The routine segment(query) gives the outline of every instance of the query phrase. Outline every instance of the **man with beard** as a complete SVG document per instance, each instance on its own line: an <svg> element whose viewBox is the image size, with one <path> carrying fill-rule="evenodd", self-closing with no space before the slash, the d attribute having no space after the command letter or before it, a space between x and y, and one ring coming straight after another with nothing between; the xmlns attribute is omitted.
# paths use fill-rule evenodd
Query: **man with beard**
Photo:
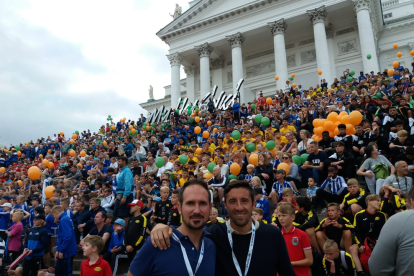
<svg viewBox="0 0 414 276"><path fill-rule="evenodd" d="M215 276L251 276L255 275L268 276L273 276L278 273L281 276L291 276L296 275L292 268L284 239L279 229L274 226L255 221L252 217L252 211L255 206L254 197L254 193L248 182L242 180L233 182L226 186L224 194L225 206L229 213L230 219L227 223L221 223L213 225L206 230L212 235L208 237L216 244L217 252ZM170 243L170 238L163 237L171 237L172 232L168 226L158 224L153 230L151 234L151 240L154 246L164 250L170 247L174 250L174 244Z"/></svg>
<svg viewBox="0 0 414 276"><path fill-rule="evenodd" d="M172 231L168 241L171 246L170 250L165 250L161 251L153 247L149 238L138 252L131 264L129 269L128 276L157 275L166 275L179 276L186 275L209 276L214 274L216 257L216 248L213 242L205 237L204 227L209 219L209 215L212 209L212 205L208 188L205 182L196 179L186 182L180 190L178 208L182 216L182 223L180 227L176 228L165 226ZM170 265L160 265L167 261Z"/></svg>

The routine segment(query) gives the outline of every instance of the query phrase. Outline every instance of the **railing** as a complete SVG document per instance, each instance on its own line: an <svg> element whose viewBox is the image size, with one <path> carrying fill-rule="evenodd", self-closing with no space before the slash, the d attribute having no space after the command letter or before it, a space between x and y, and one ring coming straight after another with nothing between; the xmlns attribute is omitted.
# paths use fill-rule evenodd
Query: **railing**
<svg viewBox="0 0 414 276"><path fill-rule="evenodd" d="M382 6L385 10L385 8L389 8L393 6L395 6L399 4L399 0L388 0L390 1L386 1L382 2Z"/></svg>

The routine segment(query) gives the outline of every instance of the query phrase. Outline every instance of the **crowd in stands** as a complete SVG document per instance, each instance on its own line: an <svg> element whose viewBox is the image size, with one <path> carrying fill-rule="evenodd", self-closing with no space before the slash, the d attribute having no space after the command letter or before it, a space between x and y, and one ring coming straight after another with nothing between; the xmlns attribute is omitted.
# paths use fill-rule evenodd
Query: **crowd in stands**
<svg viewBox="0 0 414 276"><path fill-rule="evenodd" d="M15 263L8 275L72 275L72 260L81 250L87 258L82 264L81 275L92 275L99 267L107 275L116 275L118 266L131 264L157 223L179 228L182 222L179 206L179 191L188 180L197 179L207 182L213 206L206 228L226 222L230 216L224 202L226 189L232 182L243 181L249 184L254 194L255 205L252 213L254 221L279 228L285 240L291 264L296 275L343 275L377 275L378 268L369 266L368 262L387 219L410 208L408 198L414 198L413 182L414 160L413 74L400 65L390 77L388 71L364 73L354 77L348 69L331 83L324 81L306 90L287 81L285 88L266 98L261 92L257 99L248 103L233 102L224 110L215 109L213 98L190 110L173 110L171 117L159 122L150 122L142 115L136 120L109 121L96 132L87 130L68 135L61 133L2 149L0 159L0 253L2 268ZM314 140L315 120L327 119L330 114L359 112L362 117L353 134L348 134L350 125L339 122L335 132L324 131ZM30 178L28 172L31 167L38 167L42 173L37 179ZM54 186L51 196L45 193L45 188ZM263 118L268 118L269 123L263 124Z"/></svg>

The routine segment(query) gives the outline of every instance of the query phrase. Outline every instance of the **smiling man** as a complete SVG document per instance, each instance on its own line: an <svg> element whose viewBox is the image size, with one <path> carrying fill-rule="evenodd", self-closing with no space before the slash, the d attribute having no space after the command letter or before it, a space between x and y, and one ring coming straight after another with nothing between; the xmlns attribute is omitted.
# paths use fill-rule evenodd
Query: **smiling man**
<svg viewBox="0 0 414 276"><path fill-rule="evenodd" d="M211 235L207 237L212 240L216 246L216 267L214 276L237 276L241 275L250 276L257 275L268 276L273 276L277 273L281 276L290 276L296 275L292 268L284 239L279 229L274 226L255 221L252 217L252 211L255 206L254 197L254 193L247 181L236 181L226 186L224 193L225 202L225 206L229 213L230 219L227 223L218 223L206 229ZM158 224L153 230L151 234L151 239L154 246L163 249L167 249L170 245L170 239L163 239L172 235L168 227Z"/></svg>

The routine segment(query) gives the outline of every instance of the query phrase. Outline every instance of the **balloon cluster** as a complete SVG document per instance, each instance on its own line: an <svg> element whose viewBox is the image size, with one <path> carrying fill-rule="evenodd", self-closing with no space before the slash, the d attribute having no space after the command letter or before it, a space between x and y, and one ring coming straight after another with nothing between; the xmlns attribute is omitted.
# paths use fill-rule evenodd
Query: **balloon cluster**
<svg viewBox="0 0 414 276"><path fill-rule="evenodd" d="M114 119L110 116L112 115L108 115L107 121L112 121Z"/></svg>
<svg viewBox="0 0 414 276"><path fill-rule="evenodd" d="M314 119L313 122L314 129L312 139L318 142L322 140L322 134L325 130L329 132L329 136L333 138L335 136L339 134L338 125L342 124L346 124L346 134L351 135L356 134L355 126L359 125L362 121L363 117L361 113L357 111L354 111L349 114L345 111L342 111L339 115L335 112L331 112L327 117L327 119Z"/></svg>

